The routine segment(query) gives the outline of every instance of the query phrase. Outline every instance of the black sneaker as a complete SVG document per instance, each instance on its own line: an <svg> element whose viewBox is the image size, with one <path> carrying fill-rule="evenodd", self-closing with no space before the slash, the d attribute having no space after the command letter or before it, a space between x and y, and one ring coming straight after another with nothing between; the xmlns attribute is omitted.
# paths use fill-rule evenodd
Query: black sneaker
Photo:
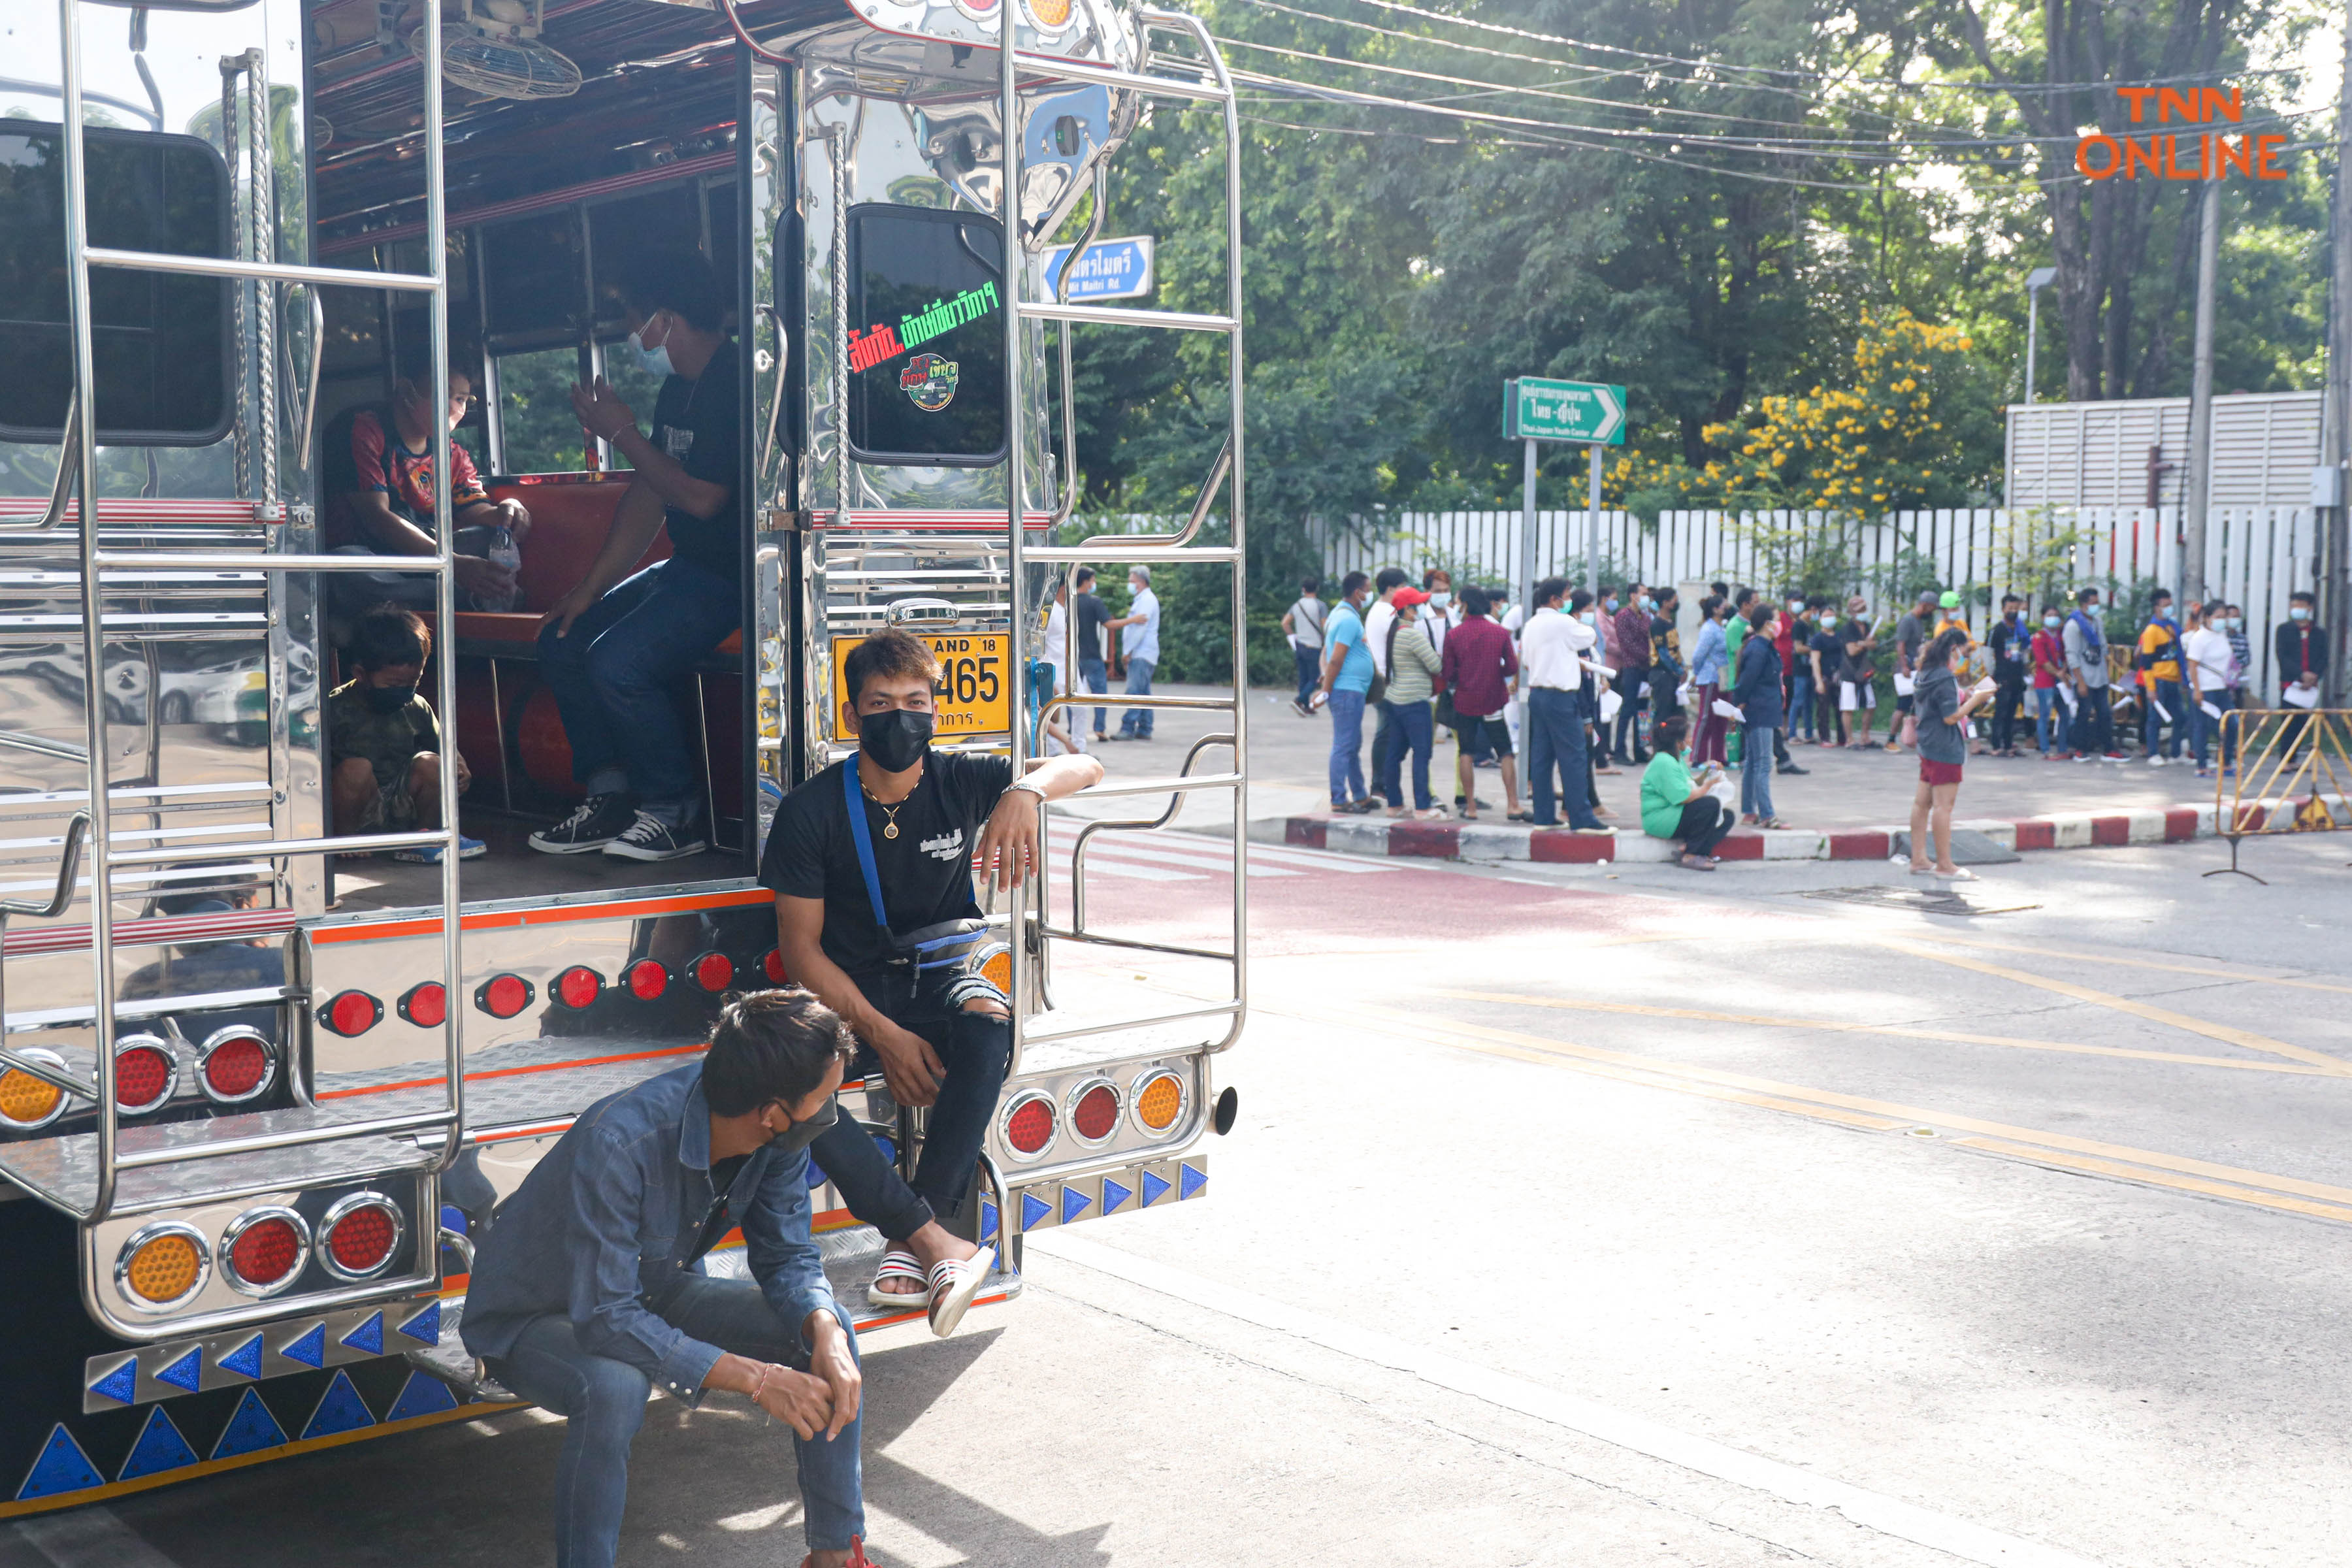
<svg viewBox="0 0 2352 1568"><path fill-rule="evenodd" d="M675 829L646 812L638 811L626 829L605 844L603 851L606 856L645 861L663 861L702 853L708 847L704 837L692 832L691 825Z"/></svg>
<svg viewBox="0 0 2352 1568"><path fill-rule="evenodd" d="M562 822L530 835L530 847L545 853L568 855L596 851L614 840L630 826L636 813L626 795L615 793L590 795Z"/></svg>
<svg viewBox="0 0 2352 1568"><path fill-rule="evenodd" d="M1779 764L1776 770L1777 773L1784 775L1806 775L1811 771L1792 763Z"/></svg>

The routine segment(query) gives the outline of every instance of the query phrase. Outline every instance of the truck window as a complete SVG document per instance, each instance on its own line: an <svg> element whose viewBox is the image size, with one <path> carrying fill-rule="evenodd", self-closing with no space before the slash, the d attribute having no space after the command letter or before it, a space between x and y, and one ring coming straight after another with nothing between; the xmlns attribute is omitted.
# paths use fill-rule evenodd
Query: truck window
<svg viewBox="0 0 2352 1568"><path fill-rule="evenodd" d="M850 383L847 425L852 453L862 462L902 465L992 466L1003 460L1006 447L1003 237L997 222L974 214L871 204L851 209L848 217Z"/></svg>
<svg viewBox="0 0 2352 1568"><path fill-rule="evenodd" d="M97 438L108 445L204 446L220 439L232 420L229 281L100 267L90 274ZM0 439L54 444L62 427L72 379L66 283L61 126L0 119L0 362L10 369L0 380ZM94 246L216 258L230 255L228 173L214 147L194 137L92 128L86 132L89 240Z"/></svg>

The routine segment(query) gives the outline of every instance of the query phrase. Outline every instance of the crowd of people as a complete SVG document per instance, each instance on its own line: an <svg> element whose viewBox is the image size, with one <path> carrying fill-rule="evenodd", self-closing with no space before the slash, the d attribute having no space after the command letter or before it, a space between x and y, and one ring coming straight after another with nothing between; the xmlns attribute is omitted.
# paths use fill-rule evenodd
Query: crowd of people
<svg viewBox="0 0 2352 1568"><path fill-rule="evenodd" d="M1677 843L1681 865L1710 870L1722 837L1735 826L1788 827L1773 799L1776 777L1806 774L1793 746L1917 753L1911 868L1923 874L1966 877L1950 859L1948 826L1968 756L2126 762L2118 723L2136 724L2147 766L2193 764L2200 778L2234 773L2237 728L2222 722L2232 709L2315 706L2328 646L2310 593L2296 593L2272 637L2276 700L2258 702L2248 686L2256 664L2242 609L2219 598L2181 607L2160 587L2136 635L2116 647L2095 586L2030 613L2025 598L2008 594L1982 638L1969 626L1961 592L1923 588L1899 614L1874 618L1864 595L1779 595L1717 582L1696 602L1690 642L1676 588L1632 583L1589 591L1555 575L1535 584L1531 616L1502 588L1455 586L1443 567L1412 576L1395 568L1347 574L1329 600L1310 578L1281 620L1297 657L1296 711L1330 715L1329 802L1334 814L1478 821L1477 770L1499 772L1507 820L1597 835L1612 833L1598 777L1640 767L1643 831ZM1451 729L1455 745L1452 809L1432 793L1436 738ZM1373 727L1369 773L1362 752L1367 717Z"/></svg>

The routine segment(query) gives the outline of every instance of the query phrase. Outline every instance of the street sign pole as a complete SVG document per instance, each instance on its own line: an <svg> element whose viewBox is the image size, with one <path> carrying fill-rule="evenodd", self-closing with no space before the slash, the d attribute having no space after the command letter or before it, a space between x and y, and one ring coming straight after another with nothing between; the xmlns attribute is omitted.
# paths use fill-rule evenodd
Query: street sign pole
<svg viewBox="0 0 2352 1568"><path fill-rule="evenodd" d="M1588 587L1592 593L1597 604L1601 596L1600 573L1601 569L1600 534L1601 491L1601 465L1606 447L1597 443L1587 447L1589 458Z"/></svg>
<svg viewBox="0 0 2352 1568"><path fill-rule="evenodd" d="M1538 529L1537 508L1538 442L1531 437L1524 439L1522 526L1519 556L1519 599L1522 605L1523 623L1532 619L1535 611L1534 588L1537 579Z"/></svg>

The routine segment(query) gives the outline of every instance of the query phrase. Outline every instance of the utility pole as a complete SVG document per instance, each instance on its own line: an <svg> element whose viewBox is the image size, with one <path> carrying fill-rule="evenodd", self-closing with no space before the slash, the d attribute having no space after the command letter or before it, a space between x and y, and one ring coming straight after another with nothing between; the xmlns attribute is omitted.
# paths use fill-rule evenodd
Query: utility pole
<svg viewBox="0 0 2352 1568"><path fill-rule="evenodd" d="M1601 488L1601 467L1606 447L1596 443L1587 447L1589 469L1588 562L1588 587L1593 594L1597 604L1601 595L1601 555L1600 538Z"/></svg>
<svg viewBox="0 0 2352 1568"><path fill-rule="evenodd" d="M1538 542L1537 497L1538 475L1538 443L1532 437L1524 439L1523 489L1518 595L1522 607L1522 624L1531 621L1535 612L1534 587L1538 579L1537 565Z"/></svg>
<svg viewBox="0 0 2352 1568"><path fill-rule="evenodd" d="M2207 524L2210 495L2215 294L2218 267L2221 183L2208 168L2200 207L2199 269L2195 307L2192 382L2189 423L2189 446L2181 535L2182 553L2179 601L2184 607L2202 602L2206 595Z"/></svg>
<svg viewBox="0 0 2352 1568"><path fill-rule="evenodd" d="M2333 644L2324 694L2329 707L2341 707L2349 686L2344 662L2352 645L2347 624L2352 621L2352 475L2346 472L2347 458L2352 458L2352 22L2347 24L2344 72L2336 121L2336 155L2332 226L2333 278L2326 394L2323 405L2322 454L2324 464L2335 469L2335 505L2325 531L2320 588L2323 620Z"/></svg>
<svg viewBox="0 0 2352 1568"><path fill-rule="evenodd" d="M2029 406L2035 402L2035 375L2038 343L2038 302L2040 290L2055 279L2055 267L2033 268L2029 274L2027 283L2029 293L2029 332L2026 351L2023 403Z"/></svg>

